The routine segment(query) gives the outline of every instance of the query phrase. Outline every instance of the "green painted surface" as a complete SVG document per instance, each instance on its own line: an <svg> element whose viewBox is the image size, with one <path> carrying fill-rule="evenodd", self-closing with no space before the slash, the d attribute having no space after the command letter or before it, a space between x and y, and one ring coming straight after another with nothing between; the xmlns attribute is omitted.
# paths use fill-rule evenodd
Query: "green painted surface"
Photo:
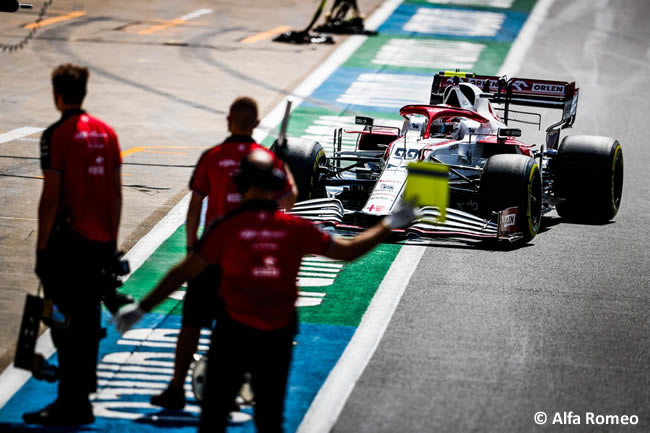
<svg viewBox="0 0 650 433"><path fill-rule="evenodd" d="M434 72L430 67L410 67L376 64L373 61L382 47L391 39L404 39L413 40L432 41L436 40L435 38L415 37L403 38L394 36L380 35L368 39L353 56L351 56L343 66L350 67L363 68L368 70L377 72L384 71L388 72L393 71L408 71L430 73L437 72L448 66L442 63ZM483 44L485 47L482 51L472 71L481 74L496 74L500 66L504 61L511 46L510 42L482 42L474 38L466 42L477 44ZM438 40L447 40L462 41L462 38L438 38Z"/></svg>
<svg viewBox="0 0 650 433"><path fill-rule="evenodd" d="M353 326L358 326L376 291L400 249L400 245L388 244L382 244L369 254L351 263L346 264L333 285L323 288L315 288L314 291L321 291L327 293L323 302L319 307L300 309L300 321L306 323ZM309 288L302 287L301 290L309 290Z"/></svg>
<svg viewBox="0 0 650 433"><path fill-rule="evenodd" d="M307 130L324 116L332 116L336 117L353 116L359 113L349 113L327 109L301 106L297 108L292 112L288 128L288 137L301 137L307 135ZM326 135L326 139L319 140L327 152L331 149L334 129L342 125L333 124L328 130ZM393 114L389 113L364 112L363 115L378 118L400 120L401 117L397 111ZM270 135L263 140L262 145L269 147L277 137Z"/></svg>
<svg viewBox="0 0 650 433"><path fill-rule="evenodd" d="M154 288L156 284L164 275L169 270L176 264L183 259L186 253L185 225L183 224L167 239L156 250L133 274L119 291L133 295L137 300L141 299ZM181 314L180 301L168 298L152 310L153 312L167 314Z"/></svg>

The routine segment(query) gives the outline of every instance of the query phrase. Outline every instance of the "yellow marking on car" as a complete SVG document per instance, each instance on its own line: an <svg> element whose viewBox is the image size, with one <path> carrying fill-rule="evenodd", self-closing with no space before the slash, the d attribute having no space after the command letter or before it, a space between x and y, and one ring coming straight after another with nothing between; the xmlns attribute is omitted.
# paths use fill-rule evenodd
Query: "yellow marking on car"
<svg viewBox="0 0 650 433"><path fill-rule="evenodd" d="M43 20L37 23L38 22L31 23L24 26L25 29L33 29L42 27L61 22L66 21L86 15L86 11L78 10L80 11L74 11L67 14Z"/></svg>
<svg viewBox="0 0 650 433"><path fill-rule="evenodd" d="M470 78L475 78L476 74L474 73L469 72L451 71L444 71L443 74L444 76L449 77Z"/></svg>
<svg viewBox="0 0 650 433"><path fill-rule="evenodd" d="M271 39L271 38L287 31L291 30L291 27L284 25L273 28L273 29L253 35L242 40L241 43L245 44L249 44L257 42L262 40Z"/></svg>

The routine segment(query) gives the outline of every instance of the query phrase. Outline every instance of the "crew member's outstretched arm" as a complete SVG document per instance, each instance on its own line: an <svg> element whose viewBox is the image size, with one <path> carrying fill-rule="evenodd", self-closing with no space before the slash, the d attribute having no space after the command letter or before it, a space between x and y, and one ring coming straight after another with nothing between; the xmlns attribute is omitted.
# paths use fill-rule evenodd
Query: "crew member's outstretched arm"
<svg viewBox="0 0 650 433"><path fill-rule="evenodd" d="M198 276L202 271L206 269L207 265L199 256L194 253L190 253L184 260L175 266L169 271L149 294L139 303L135 303L122 307L116 315L113 320L118 331L122 334L129 329L142 318L144 314L152 309L159 304L165 299L184 282L192 279Z"/></svg>
<svg viewBox="0 0 650 433"><path fill-rule="evenodd" d="M387 239L393 229L402 228L408 226L417 216L411 203L403 202L390 214L379 223L355 237L351 239L334 239L331 246L325 255L330 258L351 261L367 253L381 242Z"/></svg>

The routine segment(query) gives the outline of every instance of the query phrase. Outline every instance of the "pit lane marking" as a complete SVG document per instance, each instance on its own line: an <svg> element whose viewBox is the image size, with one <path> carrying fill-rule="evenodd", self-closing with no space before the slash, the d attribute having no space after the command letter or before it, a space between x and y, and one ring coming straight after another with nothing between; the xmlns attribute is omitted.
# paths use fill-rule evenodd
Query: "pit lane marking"
<svg viewBox="0 0 650 433"><path fill-rule="evenodd" d="M245 44L249 44L257 42L262 40L266 40L285 32L291 30L290 26L283 25L274 28L270 30L253 35L241 40L241 43Z"/></svg>
<svg viewBox="0 0 650 433"><path fill-rule="evenodd" d="M513 0L427 0L428 3L437 4L448 4L468 6L485 6L499 8L509 8L512 6Z"/></svg>
<svg viewBox="0 0 650 433"><path fill-rule="evenodd" d="M78 11L74 11L67 14L43 20L39 23L35 22L22 26L26 29L35 29L47 26L53 24L61 22L66 21L86 15L86 11L80 10Z"/></svg>
<svg viewBox="0 0 650 433"><path fill-rule="evenodd" d="M429 95L421 90L431 87L431 79L429 75L372 73L363 73L335 101L344 104L398 109L405 105L414 104L427 104Z"/></svg>
<svg viewBox="0 0 650 433"><path fill-rule="evenodd" d="M134 147L124 150L120 153L122 158L141 152L150 153L162 154L177 155L185 155L187 152L168 152L165 150L178 150L191 149L196 148L191 146L134 146Z"/></svg>
<svg viewBox="0 0 650 433"><path fill-rule="evenodd" d="M382 65L417 68L442 69L447 68L451 69L472 70L486 46L480 43L456 41L411 39L401 38L393 38L382 46L371 63Z"/></svg>
<svg viewBox="0 0 650 433"><path fill-rule="evenodd" d="M409 21L404 25L403 30L409 32L475 37L494 37L500 30L506 18L505 14L494 12L473 11L445 9L419 8Z"/></svg>
<svg viewBox="0 0 650 433"><path fill-rule="evenodd" d="M545 20L552 5L555 0L537 0L533 9L524 25L521 29L517 37L513 43L503 64L499 70L498 76L507 75L511 77L519 71L524 57L529 50L540 26Z"/></svg>
<svg viewBox="0 0 650 433"><path fill-rule="evenodd" d="M42 132L46 128L37 127L33 127L27 126L25 127L17 128L7 132L0 134L0 144L3 143L8 142L30 136L31 135Z"/></svg>
<svg viewBox="0 0 650 433"><path fill-rule="evenodd" d="M137 34L142 35L149 35L160 31L169 28L177 26L184 24L188 21L195 19L204 15L212 13L212 9L201 9L194 11L175 19L156 25L150 27L137 32Z"/></svg>
<svg viewBox="0 0 650 433"><path fill-rule="evenodd" d="M313 72L287 97L293 98L292 112L329 77L367 40L367 36L351 35ZM278 104L260 123L259 127L254 130L253 138L260 143L272 132L276 130L283 117L286 105L286 99ZM365 29L370 30L376 30L401 4L403 0L385 0L381 5L365 22Z"/></svg>

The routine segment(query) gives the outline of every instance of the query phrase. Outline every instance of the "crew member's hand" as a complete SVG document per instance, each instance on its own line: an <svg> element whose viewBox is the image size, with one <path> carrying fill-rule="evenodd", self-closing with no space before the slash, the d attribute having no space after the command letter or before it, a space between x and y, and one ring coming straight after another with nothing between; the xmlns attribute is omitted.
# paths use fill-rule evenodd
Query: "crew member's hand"
<svg viewBox="0 0 650 433"><path fill-rule="evenodd" d="M406 228L413 220L417 218L417 214L414 208L414 202L402 201L394 208L390 215L386 216L383 221L383 224L390 229Z"/></svg>
<svg viewBox="0 0 650 433"><path fill-rule="evenodd" d="M48 262L48 255L46 249L36 249L36 253L35 272L40 279L42 283L48 274L47 270L49 265Z"/></svg>
<svg viewBox="0 0 650 433"><path fill-rule="evenodd" d="M122 334L128 330L144 316L144 312L138 303L132 303L122 307L118 312L113 318L112 322L115 326L118 332Z"/></svg>

